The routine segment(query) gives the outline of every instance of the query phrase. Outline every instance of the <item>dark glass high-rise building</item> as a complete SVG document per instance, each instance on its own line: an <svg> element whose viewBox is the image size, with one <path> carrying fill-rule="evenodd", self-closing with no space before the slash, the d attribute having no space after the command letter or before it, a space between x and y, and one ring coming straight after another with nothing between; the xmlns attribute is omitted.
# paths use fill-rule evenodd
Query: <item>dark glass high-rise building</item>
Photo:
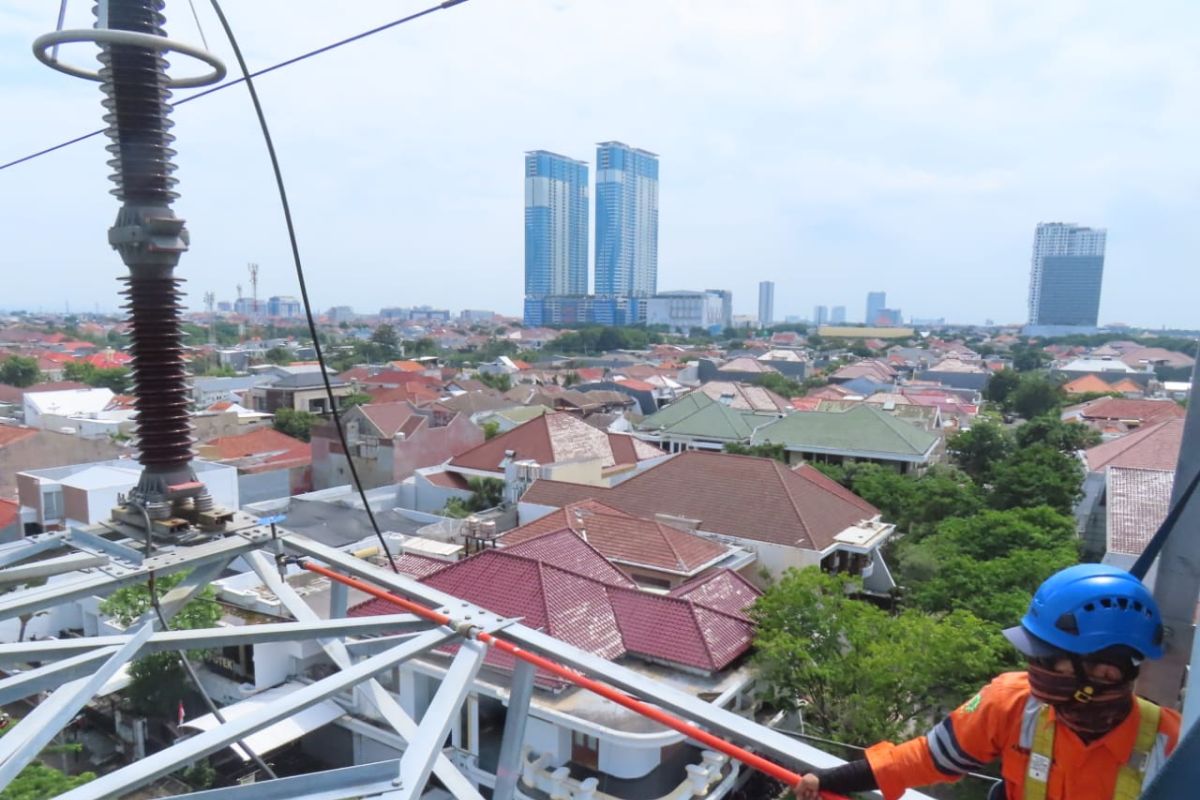
<svg viewBox="0 0 1200 800"><path fill-rule="evenodd" d="M588 290L588 250L589 184L588 165L584 162L539 149L525 154L525 295L527 300L553 295L585 295Z"/></svg>
<svg viewBox="0 0 1200 800"><path fill-rule="evenodd" d="M1068 223L1039 223L1036 229L1032 258L1029 297L1029 325L1034 326L1066 326L1093 327L1097 326L1102 281L1107 230L1090 228Z"/></svg>
<svg viewBox="0 0 1200 800"><path fill-rule="evenodd" d="M596 180L595 294L599 296L652 297L657 291L658 206L658 158L655 154L617 142L604 142L597 145Z"/></svg>

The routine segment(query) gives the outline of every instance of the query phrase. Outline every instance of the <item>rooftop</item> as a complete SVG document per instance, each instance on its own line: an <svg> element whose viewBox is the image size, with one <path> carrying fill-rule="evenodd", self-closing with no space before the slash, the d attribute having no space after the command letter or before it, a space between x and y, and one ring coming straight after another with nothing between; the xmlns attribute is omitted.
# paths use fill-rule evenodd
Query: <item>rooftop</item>
<svg viewBox="0 0 1200 800"><path fill-rule="evenodd" d="M542 415L523 424L451 459L449 466L491 472L501 472L509 451L516 460L530 459L540 464L560 463L568 461L599 460L603 468L634 464L638 461L662 456L661 451L630 436L602 432L566 412L555 412Z"/></svg>
<svg viewBox="0 0 1200 800"><path fill-rule="evenodd" d="M771 418L756 415L752 412L736 410L703 392L691 392L673 403L640 421L636 426L638 430L669 435L733 441L748 440L757 426L768 423Z"/></svg>
<svg viewBox="0 0 1200 800"><path fill-rule="evenodd" d="M764 387L740 382L724 381L710 381L700 386L695 392L699 392L735 410L740 410L771 413L788 413L791 409L789 401L776 393Z"/></svg>
<svg viewBox="0 0 1200 800"><path fill-rule="evenodd" d="M888 413L873 405L858 404L843 411L820 411L797 413L770 423L756 430L751 443L779 443L790 449L884 454L908 458L926 458L938 442L938 437Z"/></svg>
<svg viewBox="0 0 1200 800"><path fill-rule="evenodd" d="M1139 557L1169 511L1171 495L1174 483L1174 470L1142 469L1122 467L1112 467L1107 472L1107 552Z"/></svg>
<svg viewBox="0 0 1200 800"><path fill-rule="evenodd" d="M1176 418L1144 426L1128 434L1087 449L1084 454L1088 472L1099 472L1112 467L1149 469L1174 471L1179 458L1185 423L1184 418Z"/></svg>
<svg viewBox="0 0 1200 800"><path fill-rule="evenodd" d="M289 468L311 464L312 458L311 445L269 427L264 427L247 433L216 438L201 445L198 450L203 457L235 466L243 473L254 473Z"/></svg>

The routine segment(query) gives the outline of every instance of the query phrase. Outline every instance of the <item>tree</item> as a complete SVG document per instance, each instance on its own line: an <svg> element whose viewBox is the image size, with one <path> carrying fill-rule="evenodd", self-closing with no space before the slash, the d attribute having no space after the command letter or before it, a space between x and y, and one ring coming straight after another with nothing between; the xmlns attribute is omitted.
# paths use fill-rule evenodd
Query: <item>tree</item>
<svg viewBox="0 0 1200 800"><path fill-rule="evenodd" d="M1043 444L1069 454L1095 446L1103 440L1100 433L1087 425L1072 421L1064 422L1056 414L1045 414L1030 420L1016 430L1016 441L1021 448L1037 444Z"/></svg>
<svg viewBox="0 0 1200 800"><path fill-rule="evenodd" d="M265 360L271 364L282 365L290 364L294 359L292 351L285 347L279 346L268 349L264 355Z"/></svg>
<svg viewBox="0 0 1200 800"><path fill-rule="evenodd" d="M901 525L906 522L915 494L916 481L901 474L896 469L876 464L854 464L852 469L847 470L850 487L853 492L880 510L884 520Z"/></svg>
<svg viewBox="0 0 1200 800"><path fill-rule="evenodd" d="M897 573L905 589L905 600L918 609L935 614L962 609L1002 627L1015 624L1029 604L1032 589L1055 572L1077 562L1078 548L1073 519L1045 506L999 511L987 510L972 516L947 519L937 526L936 531L916 542L905 540L898 547Z"/></svg>
<svg viewBox="0 0 1200 800"><path fill-rule="evenodd" d="M1028 372L1038 370L1052 359L1049 354L1041 346L1024 344L1013 345L1011 350L1013 367L1017 372Z"/></svg>
<svg viewBox="0 0 1200 800"><path fill-rule="evenodd" d="M1036 444L1016 450L992 471L989 504L996 509L1030 508L1045 505L1067 515L1071 514L1074 504L1082 494L1081 488L1084 476L1082 463L1076 458L1044 444Z"/></svg>
<svg viewBox="0 0 1200 800"><path fill-rule="evenodd" d="M512 387L511 377L506 373L489 373L479 372L476 377L479 381L496 390L502 392L508 392Z"/></svg>
<svg viewBox="0 0 1200 800"><path fill-rule="evenodd" d="M380 349L381 360L392 360L399 354L400 340L393 326L385 323L378 326L373 332L369 341Z"/></svg>
<svg viewBox="0 0 1200 800"><path fill-rule="evenodd" d="M50 800L70 790L83 785L95 779L97 774L89 771L72 776L34 760L26 765L11 782L0 791L0 800Z"/></svg>
<svg viewBox="0 0 1200 800"><path fill-rule="evenodd" d="M303 441L310 441L312 428L319 420L318 415L305 411L298 411L288 408L281 408L275 411L273 425L276 430Z"/></svg>
<svg viewBox="0 0 1200 800"><path fill-rule="evenodd" d="M177 653L163 652L152 654L136 661L129 668L131 682L127 690L127 696L136 713L146 716L172 719L186 691L186 675ZM99 605L101 612L112 617L120 624L128 627L153 609L149 585L137 584L116 591ZM206 586L168 622L171 630L183 630L214 627L222 616L213 587ZM155 596L161 597L184 580L186 572L157 578L154 587Z"/></svg>
<svg viewBox="0 0 1200 800"><path fill-rule="evenodd" d="M801 396L805 391L801 383L790 379L779 373L774 372L761 374L757 380L757 384L786 398Z"/></svg>
<svg viewBox="0 0 1200 800"><path fill-rule="evenodd" d="M0 363L0 383L23 388L34 385L40 380L41 376L36 359L31 357L11 356Z"/></svg>
<svg viewBox="0 0 1200 800"><path fill-rule="evenodd" d="M68 362L64 368L64 377L69 380L79 381L98 388L107 388L118 394L128 391L131 376L128 367L121 367L99 368L88 362Z"/></svg>
<svg viewBox="0 0 1200 800"><path fill-rule="evenodd" d="M947 449L954 463L976 482L983 483L987 481L996 465L1007 457L1014 447L1011 435L1000 424L979 418L969 429L960 431L949 438L947 442Z"/></svg>
<svg viewBox="0 0 1200 800"><path fill-rule="evenodd" d="M1014 370L1006 368L993 373L989 379L984 391L985 399L996 404L1001 407L1007 407L1008 400L1020 382L1020 375Z"/></svg>
<svg viewBox="0 0 1200 800"><path fill-rule="evenodd" d="M356 406L368 404L372 402L372 398L369 394L357 392L346 396L339 399L339 409L347 409Z"/></svg>
<svg viewBox="0 0 1200 800"><path fill-rule="evenodd" d="M485 441L490 440L500 433L500 423L495 420L489 420L480 425L485 437Z"/></svg>
<svg viewBox="0 0 1200 800"><path fill-rule="evenodd" d="M1010 406L1020 416L1028 420L1041 415L1057 411L1061 404L1061 395L1059 387L1040 374L1028 374L1021 377L1019 384L1010 396Z"/></svg>
<svg viewBox="0 0 1200 800"><path fill-rule="evenodd" d="M785 447L782 443L766 443L754 445L746 445L736 442L730 442L724 445L724 452L732 454L768 458L787 464L788 457Z"/></svg>
<svg viewBox="0 0 1200 800"><path fill-rule="evenodd" d="M498 506L502 503L505 482L501 479L472 477L468 481L468 485L473 494L467 499L456 497L450 497L442 511L442 515L454 518L465 518L474 513L487 510Z"/></svg>
<svg viewBox="0 0 1200 800"><path fill-rule="evenodd" d="M806 723L841 741L864 742L898 738L931 725L935 717L967 697L999 669L1004 645L997 631L963 610L940 617L909 609L893 616L867 602L850 598L848 593L855 587L847 578L827 575L814 568L788 571L750 610L758 625L754 661L760 675L759 684L771 705L791 711L802 707Z"/></svg>

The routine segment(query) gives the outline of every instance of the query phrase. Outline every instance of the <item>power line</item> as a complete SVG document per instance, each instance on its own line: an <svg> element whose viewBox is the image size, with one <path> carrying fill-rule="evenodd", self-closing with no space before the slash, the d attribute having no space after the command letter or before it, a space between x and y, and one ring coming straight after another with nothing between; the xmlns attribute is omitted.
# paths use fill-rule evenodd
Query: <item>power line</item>
<svg viewBox="0 0 1200 800"><path fill-rule="evenodd" d="M392 21L261 69L203 90L176 101L172 106L178 106L240 84L254 78L258 77L377 34L437 11L463 3L467 0L443 0L445 1L410 15ZM107 129L101 128L0 165L0 171L24 163L102 134Z"/></svg>
<svg viewBox="0 0 1200 800"><path fill-rule="evenodd" d="M267 149L280 199L305 314L331 415L342 450L346 457L353 484L361 501L371 526L393 571L398 574L398 567L379 526L364 489L343 427L322 350L309 296L293 220L280 165L265 115L253 81L255 74L250 73L231 27L218 1L211 0L211 4L224 30L243 75ZM466 0L446 0L438 5L346 40L338 45L330 45L309 55L328 50L345 43L461 3ZM230 81L227 85L243 81ZM281 64L269 69L280 68Z"/></svg>

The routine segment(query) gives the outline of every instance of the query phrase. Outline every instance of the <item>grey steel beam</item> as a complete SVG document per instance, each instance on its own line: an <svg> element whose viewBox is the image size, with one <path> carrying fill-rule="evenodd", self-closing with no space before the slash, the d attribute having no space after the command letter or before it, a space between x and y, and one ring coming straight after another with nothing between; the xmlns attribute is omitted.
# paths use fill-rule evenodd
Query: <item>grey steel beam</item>
<svg viewBox="0 0 1200 800"><path fill-rule="evenodd" d="M132 565L140 565L145 559L146 555L144 550L128 546L83 529L74 528L69 531L67 538L68 542L79 549L104 554L114 559L124 561Z"/></svg>
<svg viewBox="0 0 1200 800"><path fill-rule="evenodd" d="M487 649L481 642L466 640L460 647L422 718L415 736L410 739L400 762L398 783L394 792L384 795L391 800L415 800L423 794L436 757L441 754L448 734L458 717L463 703L483 662Z"/></svg>
<svg viewBox="0 0 1200 800"><path fill-rule="evenodd" d="M521 772L520 762L536 669L526 661L516 660L512 676L506 714L496 772L496 781L493 791L493 800L513 800L516 788Z"/></svg>
<svg viewBox="0 0 1200 800"><path fill-rule="evenodd" d="M54 663L21 672L0 681L0 705L8 704L43 691L56 688L71 680L91 674L99 664L114 654L118 648L107 646L81 653Z"/></svg>
<svg viewBox="0 0 1200 800"><path fill-rule="evenodd" d="M153 625L145 624L132 635L129 642L110 656L108 660L90 676L70 682L53 692L50 698L39 705L0 740L0 787L7 786L27 764L37 757L40 752L87 703L95 694L136 652L153 631Z"/></svg>
<svg viewBox="0 0 1200 800"><path fill-rule="evenodd" d="M398 759L339 769L329 770L243 785L173 796L190 800L347 800L375 795L394 789L400 763Z"/></svg>
<svg viewBox="0 0 1200 800"><path fill-rule="evenodd" d="M16 564L45 552L67 546L61 537L47 534L35 540L30 539L11 543L0 547L0 569Z"/></svg>
<svg viewBox="0 0 1200 800"><path fill-rule="evenodd" d="M276 642L301 641L324 636L363 635L403 631L412 632L429 628L431 623L409 614L390 615L325 621L265 623L240 627L226 627L163 631L155 632L139 652L138 656L165 651L210 649L229 644L254 644ZM0 666L6 666L84 656L88 663L106 657L111 651L96 653L100 649L120 647L130 639L128 633L81 638L0 644ZM402 642L403 638L388 636L384 641L390 647Z"/></svg>
<svg viewBox="0 0 1200 800"><path fill-rule="evenodd" d="M317 614L273 568L273 561L260 551L249 555L246 560L265 584L298 620L311 624L320 621ZM418 726L389 692L373 677L360 688L363 696L406 742L412 742L418 730ZM434 765L435 773L457 799L483 800L473 785L447 757L439 753ZM318 640L328 657L341 669L345 669L353 663L346 645L335 637Z"/></svg>
<svg viewBox="0 0 1200 800"><path fill-rule="evenodd" d="M108 557L84 552L75 552L52 558L9 567L0 572L0 586L47 578L70 572L105 566L109 563Z"/></svg>
<svg viewBox="0 0 1200 800"><path fill-rule="evenodd" d="M347 616L348 610L348 604L349 588L344 584L331 581L330 610L329 614L330 618L343 618Z"/></svg>
<svg viewBox="0 0 1200 800"><path fill-rule="evenodd" d="M439 628L415 636L412 640L316 682L305 686L269 705L178 743L59 796L63 800L91 800L123 797L132 791L176 770L180 767L219 750L302 710L329 698L401 662L439 646L455 636L451 630Z"/></svg>
<svg viewBox="0 0 1200 800"><path fill-rule="evenodd" d="M158 555L144 561L140 567L125 567L114 563L98 571L81 576L76 580L54 582L41 587L30 588L0 596L0 620L16 617L24 613L53 608L67 602L90 596L105 595L125 586L145 581L151 572L162 575L195 568L211 561L231 558L255 549L268 540L270 535L252 528L250 532L229 535L224 538Z"/></svg>
<svg viewBox="0 0 1200 800"><path fill-rule="evenodd" d="M1157 572L1152 591L1161 611L1165 633L1163 658L1142 664L1137 690L1158 705L1179 708L1181 690L1187 677L1194 633L1195 611L1200 588L1200 536L1195 534L1200 527L1200 493L1193 493L1182 509L1172 533L1163 546L1157 561ZM1189 403L1175 475L1171 504L1175 506L1186 488L1200 471L1200 403ZM1192 387L1200 387L1200 360L1193 367Z"/></svg>
<svg viewBox="0 0 1200 800"><path fill-rule="evenodd" d="M219 559L200 565L191 571L182 582L171 589L159 599L159 605L164 619L168 622L178 613L198 594L225 571L232 559ZM138 622L149 621L159 624L158 616L152 607L146 611Z"/></svg>

